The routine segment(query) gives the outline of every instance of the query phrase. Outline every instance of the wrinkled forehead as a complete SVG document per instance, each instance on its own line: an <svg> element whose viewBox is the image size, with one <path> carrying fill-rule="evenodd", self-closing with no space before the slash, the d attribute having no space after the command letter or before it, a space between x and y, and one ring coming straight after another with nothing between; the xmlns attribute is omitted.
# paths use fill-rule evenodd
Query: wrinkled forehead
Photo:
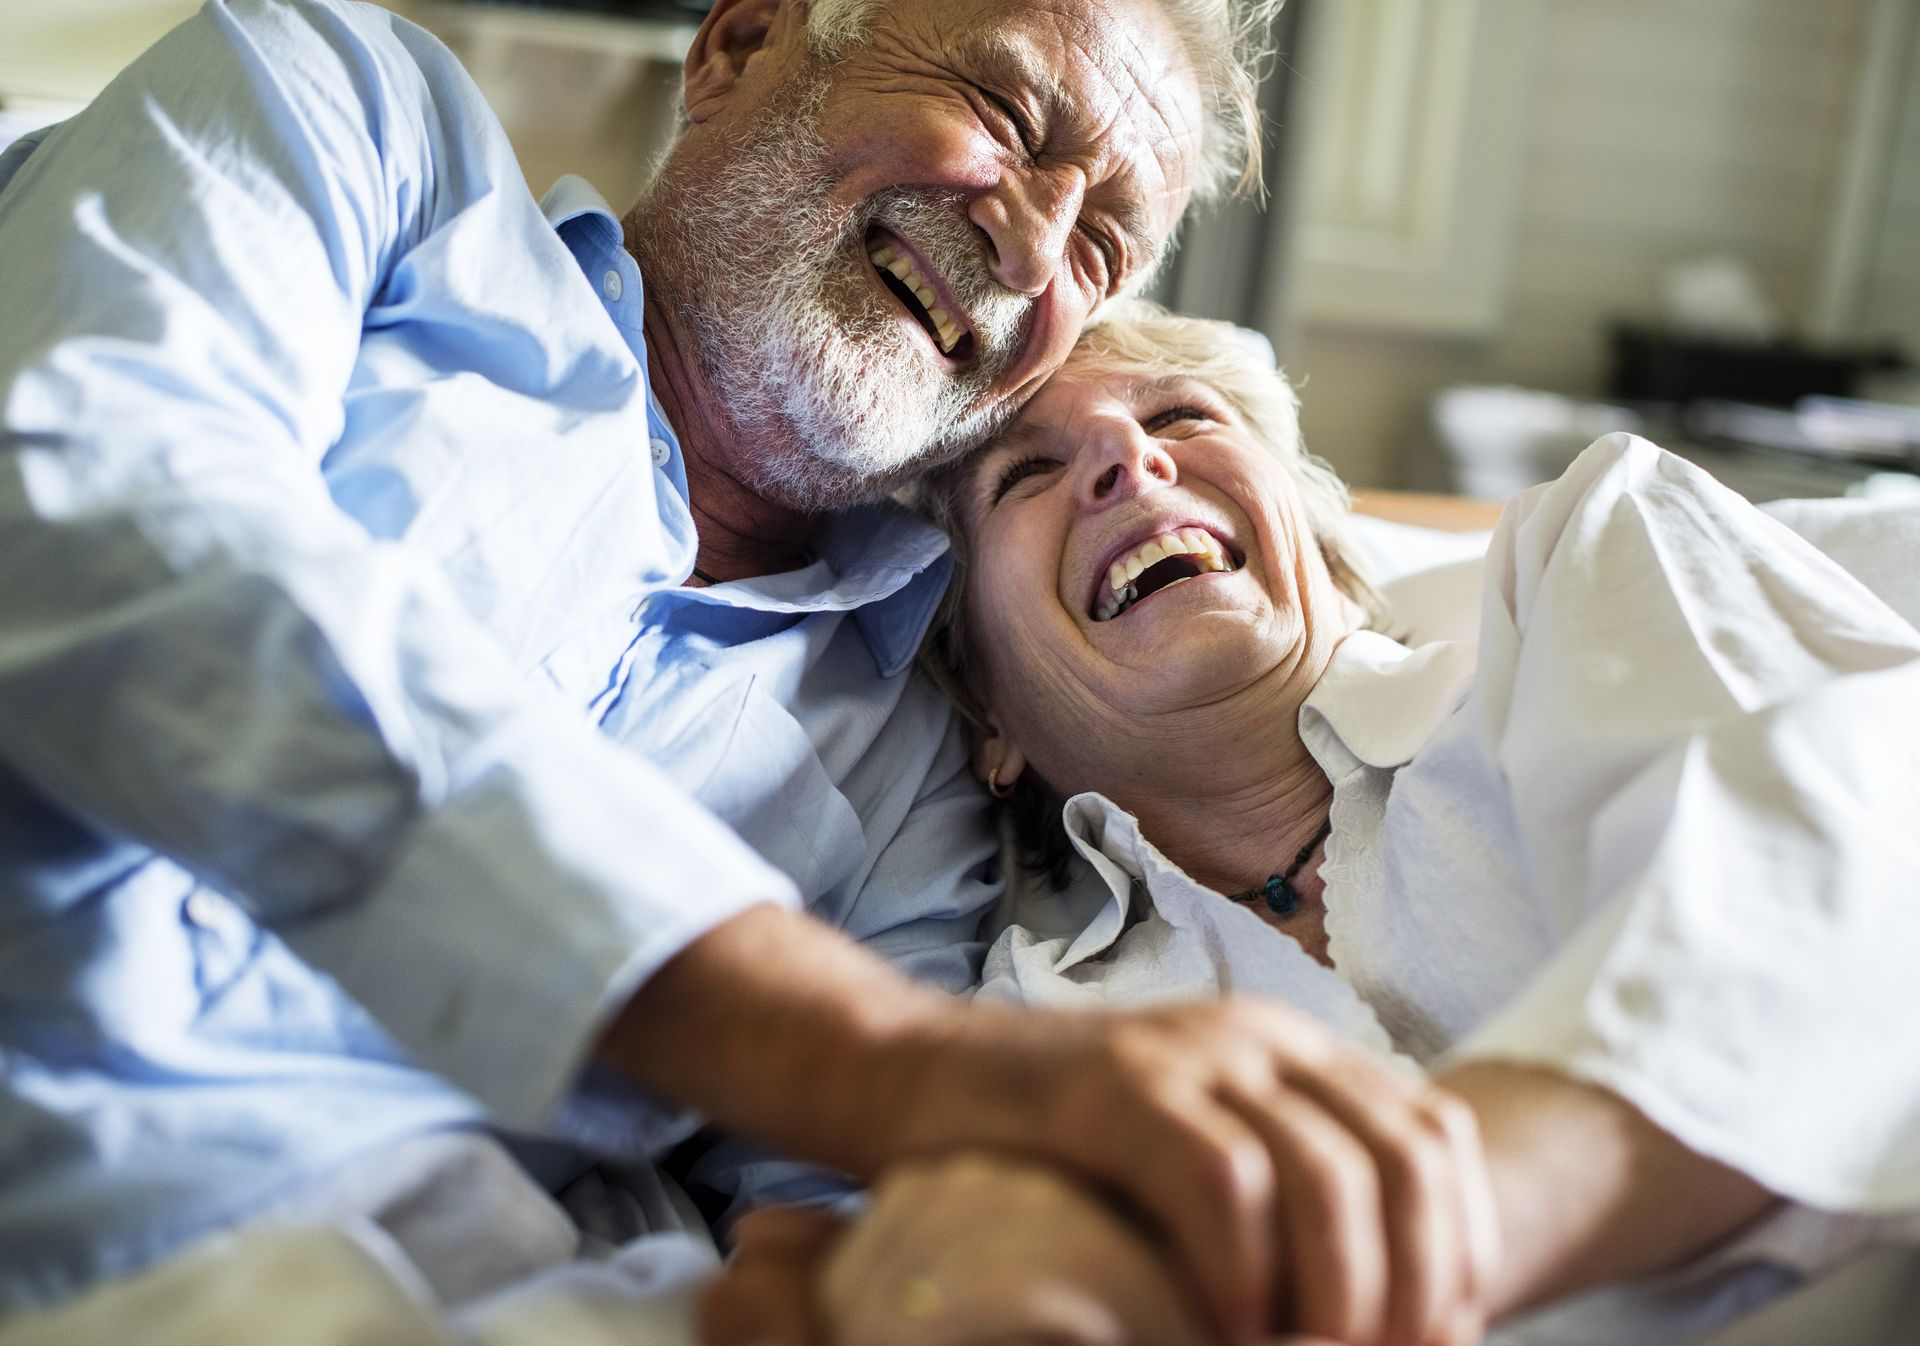
<svg viewBox="0 0 1920 1346"><path fill-rule="evenodd" d="M1196 172L1204 128L1198 80L1185 46L1164 10L1153 0L985 0L957 24L954 39L969 63L1027 94L1050 130L1047 154L1091 164L1090 181L1110 180L1136 195L1140 230L1162 241L1185 203Z"/></svg>

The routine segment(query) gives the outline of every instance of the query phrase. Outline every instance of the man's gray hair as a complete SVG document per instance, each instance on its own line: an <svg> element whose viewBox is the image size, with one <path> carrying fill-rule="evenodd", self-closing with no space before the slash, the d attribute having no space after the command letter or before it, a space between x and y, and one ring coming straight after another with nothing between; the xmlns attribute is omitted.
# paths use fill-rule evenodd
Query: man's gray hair
<svg viewBox="0 0 1920 1346"><path fill-rule="evenodd" d="M1200 85L1204 106L1202 153L1194 188L1196 199L1208 199L1230 183L1233 190L1258 192L1262 183L1261 130L1258 90L1272 55L1270 29L1285 0L1153 0L1164 12L1184 44ZM873 22L889 3L926 2L922 0L814 0L808 19L808 38L816 51L831 59L864 40Z"/></svg>

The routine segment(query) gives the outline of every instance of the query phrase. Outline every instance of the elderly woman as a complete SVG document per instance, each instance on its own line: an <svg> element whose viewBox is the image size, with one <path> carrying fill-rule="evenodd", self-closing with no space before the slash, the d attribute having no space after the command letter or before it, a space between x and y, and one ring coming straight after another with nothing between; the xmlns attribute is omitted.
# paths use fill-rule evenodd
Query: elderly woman
<svg viewBox="0 0 1920 1346"><path fill-rule="evenodd" d="M1478 644L1401 644L1354 551L1341 484L1300 448L1292 392L1226 329L1140 306L1102 323L999 441L931 488L966 565L930 655L976 728L975 767L1008 809L1028 867L1062 881L1081 862L1098 876L1095 903L1030 901L993 950L983 995L1080 1004L1233 991L1285 996L1348 1034L1437 1070L1479 1115L1504 1249L1489 1293L1499 1315L1605 1281L1671 1272L1530 1320L1543 1339L1648 1342L1687 1336L1901 1225L1920 1204L1920 1063L1909 968L1920 947L1920 634L1825 556L1681 460L1625 436L1600 441L1561 478L1510 505L1492 541ZM1040 1286L1023 1311L1060 1336L1062 1303L1105 1300L1087 1339L1174 1341L1170 1307L1097 1200L1041 1176L983 1159L902 1176L838 1251L826 1299L845 1340L966 1341L1008 1332L1011 1286ZM995 1248L974 1215L1013 1201L1054 1211L1050 1236ZM1290 1225L1291 1247L1345 1237L1336 1202ZM1378 1313L1336 1325L1354 1341L1380 1331Z"/></svg>

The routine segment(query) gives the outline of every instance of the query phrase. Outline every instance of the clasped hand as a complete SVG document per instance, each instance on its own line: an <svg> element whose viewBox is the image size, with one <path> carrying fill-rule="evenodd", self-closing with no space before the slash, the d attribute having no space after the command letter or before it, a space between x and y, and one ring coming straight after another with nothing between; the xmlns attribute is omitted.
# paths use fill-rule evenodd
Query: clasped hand
<svg viewBox="0 0 1920 1346"><path fill-rule="evenodd" d="M709 1346L902 1346L1024 1341L1099 1344L1250 1343L1277 1329L1347 1343L1446 1346L1478 1340L1495 1257L1495 1220L1471 1112L1420 1076L1342 1042L1293 1009L1245 999L1128 1014L1054 1014L976 1007L946 1017L915 1042L883 1118L892 1152L866 1215L849 1227L810 1212L767 1212L742 1222L734 1264L709 1298L703 1323Z"/></svg>

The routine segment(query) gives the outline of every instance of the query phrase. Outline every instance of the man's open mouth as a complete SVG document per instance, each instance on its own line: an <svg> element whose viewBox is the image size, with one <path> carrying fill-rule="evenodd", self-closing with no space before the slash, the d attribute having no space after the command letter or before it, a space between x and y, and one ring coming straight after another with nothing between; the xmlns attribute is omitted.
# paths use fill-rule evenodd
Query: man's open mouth
<svg viewBox="0 0 1920 1346"><path fill-rule="evenodd" d="M1089 615L1097 622L1113 620L1146 597L1178 583L1212 573L1232 572L1242 564L1220 541L1202 527L1187 527L1164 532L1138 544L1111 562L1094 595Z"/></svg>
<svg viewBox="0 0 1920 1346"><path fill-rule="evenodd" d="M868 255L878 276L935 343L938 350L949 359L964 362L972 356L974 338L964 318L956 314L942 296L942 290L915 255L900 240L882 230L874 230L867 238Z"/></svg>

